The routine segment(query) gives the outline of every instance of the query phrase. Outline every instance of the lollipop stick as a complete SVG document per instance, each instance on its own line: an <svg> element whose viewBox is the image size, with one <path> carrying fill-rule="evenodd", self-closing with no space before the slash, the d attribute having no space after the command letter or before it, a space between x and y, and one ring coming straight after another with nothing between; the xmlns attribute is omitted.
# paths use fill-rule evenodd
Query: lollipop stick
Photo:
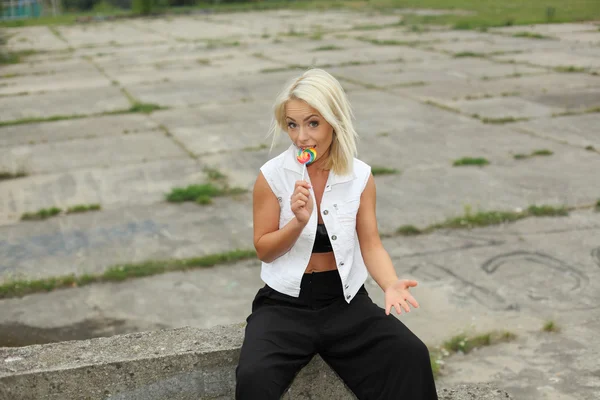
<svg viewBox="0 0 600 400"><path fill-rule="evenodd" d="M304 166L302 174L302 180L304 180L304 176L306 169L306 164L304 164Z"/></svg>

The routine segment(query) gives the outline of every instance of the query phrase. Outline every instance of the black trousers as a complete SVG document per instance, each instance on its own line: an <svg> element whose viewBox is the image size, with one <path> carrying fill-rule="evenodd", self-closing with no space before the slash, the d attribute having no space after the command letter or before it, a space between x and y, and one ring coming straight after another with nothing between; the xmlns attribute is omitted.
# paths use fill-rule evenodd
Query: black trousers
<svg viewBox="0 0 600 400"><path fill-rule="evenodd" d="M303 275L300 296L296 298L278 292L266 285L258 291L252 305L252 313L247 319L244 340L236 373L236 400L278 400L289 386L298 372L318 353L331 367L360 400L438 400L427 347L402 322L392 315L385 316L385 311L371 300L364 285L349 305L344 299L341 280L337 270Z"/></svg>

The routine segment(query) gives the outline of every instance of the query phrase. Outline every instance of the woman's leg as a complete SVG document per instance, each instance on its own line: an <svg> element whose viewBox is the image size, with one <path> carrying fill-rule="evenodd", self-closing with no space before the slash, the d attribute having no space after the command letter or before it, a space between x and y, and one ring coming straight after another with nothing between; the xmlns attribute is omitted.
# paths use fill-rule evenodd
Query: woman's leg
<svg viewBox="0 0 600 400"><path fill-rule="evenodd" d="M374 303L365 291L361 291L350 304L342 303L336 314L328 322L326 330L326 339L320 353L323 359L333 368L360 400L438 400L430 362L428 350L424 343L393 315L385 315L385 311Z"/></svg>
<svg viewBox="0 0 600 400"><path fill-rule="evenodd" d="M252 314L248 317L244 340L241 351L239 363L236 369L236 400L279 400L296 375L312 358L316 352L316 332L311 319L313 315L308 309L298 308L277 299L285 295L274 294L274 289L266 287L259 291L254 301Z"/></svg>

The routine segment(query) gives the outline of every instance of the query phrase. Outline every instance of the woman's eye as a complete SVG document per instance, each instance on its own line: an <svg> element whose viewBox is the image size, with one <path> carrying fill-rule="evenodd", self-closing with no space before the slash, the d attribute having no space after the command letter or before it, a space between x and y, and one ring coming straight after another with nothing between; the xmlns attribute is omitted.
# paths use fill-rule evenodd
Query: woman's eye
<svg viewBox="0 0 600 400"><path fill-rule="evenodd" d="M311 121L309 124L310 127L315 128L319 126L319 123L316 121Z"/></svg>
<svg viewBox="0 0 600 400"><path fill-rule="evenodd" d="M291 122L288 123L288 128L293 129L296 127L296 124Z"/></svg>

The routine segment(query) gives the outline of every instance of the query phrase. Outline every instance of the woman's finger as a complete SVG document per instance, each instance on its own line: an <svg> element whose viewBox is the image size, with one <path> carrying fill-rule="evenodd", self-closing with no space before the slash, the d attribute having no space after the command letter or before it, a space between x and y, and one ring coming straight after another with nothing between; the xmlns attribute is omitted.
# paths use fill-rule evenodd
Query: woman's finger
<svg viewBox="0 0 600 400"><path fill-rule="evenodd" d="M396 303L395 305L394 303L394 307L396 310L397 314L401 315L402 313L401 309L398 303Z"/></svg>
<svg viewBox="0 0 600 400"><path fill-rule="evenodd" d="M303 194L302 195L301 193L296 196L296 200L300 200L305 202L305 204L308 200L308 197Z"/></svg>
<svg viewBox="0 0 600 400"><path fill-rule="evenodd" d="M307 203L301 200L296 200L294 204L295 204L296 211L297 210L298 210L305 206L306 204Z"/></svg>
<svg viewBox="0 0 600 400"><path fill-rule="evenodd" d="M419 305L415 298L411 295L409 295L406 299L406 301L410 304L415 308L418 308L419 306Z"/></svg>
<svg viewBox="0 0 600 400"><path fill-rule="evenodd" d="M305 195L308 196L310 195L310 191L303 187L299 186L294 190L293 195L299 194L300 193Z"/></svg>
<svg viewBox="0 0 600 400"><path fill-rule="evenodd" d="M402 307L407 313L410 312L410 309L406 301L404 300L400 300L400 304Z"/></svg>
<svg viewBox="0 0 600 400"><path fill-rule="evenodd" d="M391 310L392 305L390 304L386 304L386 310L385 308L386 315L389 315Z"/></svg>

